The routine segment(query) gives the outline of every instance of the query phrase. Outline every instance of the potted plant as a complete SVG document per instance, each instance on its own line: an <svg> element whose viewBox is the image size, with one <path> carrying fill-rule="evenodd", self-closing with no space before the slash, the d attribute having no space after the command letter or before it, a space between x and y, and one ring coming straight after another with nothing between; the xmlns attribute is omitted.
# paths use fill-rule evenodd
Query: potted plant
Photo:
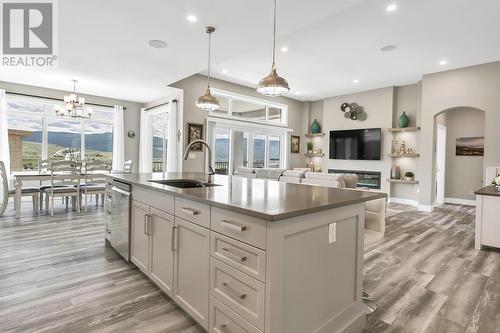
<svg viewBox="0 0 500 333"><path fill-rule="evenodd" d="M406 172L405 175L405 179L408 181L413 181L414 179L414 173L412 172Z"/></svg>
<svg viewBox="0 0 500 333"><path fill-rule="evenodd" d="M492 186L495 186L499 192L500 190L500 176L497 176L497 177L493 179L492 184Z"/></svg>
<svg viewBox="0 0 500 333"><path fill-rule="evenodd" d="M307 148L308 154L312 154L313 152L313 143L312 141L308 141L307 144Z"/></svg>

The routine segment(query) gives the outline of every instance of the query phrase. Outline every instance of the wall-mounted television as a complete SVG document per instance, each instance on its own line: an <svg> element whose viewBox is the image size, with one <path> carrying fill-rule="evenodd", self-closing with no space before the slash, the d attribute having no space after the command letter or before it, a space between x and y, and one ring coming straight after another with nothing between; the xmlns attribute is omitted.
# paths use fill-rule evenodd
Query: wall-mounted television
<svg viewBox="0 0 500 333"><path fill-rule="evenodd" d="M329 158L332 159L357 160L380 160L381 144L381 128L376 128L374 129L339 130L334 131L330 131L330 143Z"/></svg>

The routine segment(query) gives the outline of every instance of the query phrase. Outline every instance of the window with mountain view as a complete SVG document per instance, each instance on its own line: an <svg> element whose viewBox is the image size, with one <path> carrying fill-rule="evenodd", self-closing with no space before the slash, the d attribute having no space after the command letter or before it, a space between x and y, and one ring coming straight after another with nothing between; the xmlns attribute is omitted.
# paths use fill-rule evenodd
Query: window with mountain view
<svg viewBox="0 0 500 333"><path fill-rule="evenodd" d="M78 159L112 161L113 133L113 112L111 108L94 108L94 116L90 119L80 119L61 117L54 115L54 101L48 99L21 97L14 95L7 95L7 117L11 167L11 171L37 170L39 160L49 158L63 160Z"/></svg>

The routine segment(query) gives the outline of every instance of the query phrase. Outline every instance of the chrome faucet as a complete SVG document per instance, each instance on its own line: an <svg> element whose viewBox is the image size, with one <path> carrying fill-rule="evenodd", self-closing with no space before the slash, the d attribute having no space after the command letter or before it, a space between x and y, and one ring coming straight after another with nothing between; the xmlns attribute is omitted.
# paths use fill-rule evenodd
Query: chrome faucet
<svg viewBox="0 0 500 333"><path fill-rule="evenodd" d="M186 160L188 159L189 153L193 145L197 144L201 144L205 146L208 152L208 166L209 182L211 182L212 178L212 177L215 173L212 167L212 158L211 149L209 145L206 141L199 139L195 140L188 144L184 153L183 159Z"/></svg>

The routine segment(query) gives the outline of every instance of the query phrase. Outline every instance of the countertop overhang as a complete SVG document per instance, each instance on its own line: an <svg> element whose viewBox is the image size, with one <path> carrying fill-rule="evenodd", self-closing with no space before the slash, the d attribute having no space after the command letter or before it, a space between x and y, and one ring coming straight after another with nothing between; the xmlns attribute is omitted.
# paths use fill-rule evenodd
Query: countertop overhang
<svg viewBox="0 0 500 333"><path fill-rule="evenodd" d="M183 189L151 182L150 180L185 179L199 180L205 182L209 181L207 175L202 173L125 173L121 174L109 174L109 178L124 182L132 185L181 197L270 221L276 221L324 210L351 205L382 198L386 198L386 194L373 191L362 191L350 189L342 189L311 185L287 183L272 180L252 179L235 176L215 175L212 182L222 186Z"/></svg>
<svg viewBox="0 0 500 333"><path fill-rule="evenodd" d="M478 195L495 196L499 196L500 198L500 193L495 186L486 186L474 192L474 194Z"/></svg>

